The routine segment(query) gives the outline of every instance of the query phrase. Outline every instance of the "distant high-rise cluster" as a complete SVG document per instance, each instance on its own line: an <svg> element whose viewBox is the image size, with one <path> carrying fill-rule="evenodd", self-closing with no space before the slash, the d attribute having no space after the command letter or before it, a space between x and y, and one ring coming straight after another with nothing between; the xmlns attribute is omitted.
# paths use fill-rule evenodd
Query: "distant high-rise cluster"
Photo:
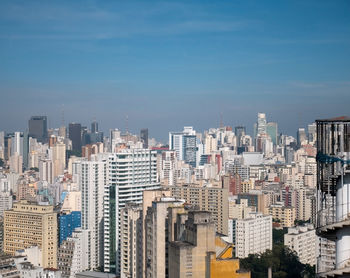
<svg viewBox="0 0 350 278"><path fill-rule="evenodd" d="M182 277L251 277L250 269L241 269L241 260L263 253L282 245L295 253L301 263L313 266L320 277L347 275L350 262L348 248L349 195L348 185L350 133L348 117L320 120L298 129L295 136L279 133L277 122L268 121L265 113L259 113L251 136L244 125L232 127L223 125L200 132L191 126L185 126L182 131L169 132L169 141L162 144L151 137L151 130L143 128L136 134L116 128L110 129L105 136L96 120L87 125L73 122L56 128L49 127L47 116L32 116L28 123L28 129L11 133L0 132L0 248L6 255L0 256L0 262L6 275L17 273L19 277L34 277L38 273L52 277L121 277L125 278ZM261 275L268 276L268 269Z"/></svg>

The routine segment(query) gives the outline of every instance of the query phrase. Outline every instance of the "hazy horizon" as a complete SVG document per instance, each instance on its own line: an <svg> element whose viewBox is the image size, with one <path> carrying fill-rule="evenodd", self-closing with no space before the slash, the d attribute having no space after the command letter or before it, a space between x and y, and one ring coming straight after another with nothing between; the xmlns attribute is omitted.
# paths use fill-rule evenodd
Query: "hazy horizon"
<svg viewBox="0 0 350 278"><path fill-rule="evenodd" d="M250 133L258 112L265 112L268 121L278 122L280 132L295 136L298 127L304 127L316 119L345 115L349 116L350 92L350 19L348 15L350 2L346 1L241 1L227 2L199 1L129 1L125 2L93 1L62 1L58 2L26 1L0 1L0 98L0 129L9 132L26 129L30 115L48 115L49 127L60 127L63 109L65 125L74 121L89 126L94 119L98 120L101 130L106 131L110 128L125 129L128 114L128 129L135 134L143 127L148 127L150 136L165 142L169 131L178 131L189 124L199 131L219 126L221 113L225 125L245 125Z"/></svg>

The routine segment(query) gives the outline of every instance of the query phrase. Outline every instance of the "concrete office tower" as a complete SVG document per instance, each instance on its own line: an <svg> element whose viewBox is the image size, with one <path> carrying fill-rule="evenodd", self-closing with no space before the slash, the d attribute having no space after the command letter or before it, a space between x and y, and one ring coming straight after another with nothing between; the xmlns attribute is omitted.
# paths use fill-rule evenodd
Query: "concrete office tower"
<svg viewBox="0 0 350 278"><path fill-rule="evenodd" d="M250 272L243 271L239 269L239 260L233 257L233 245L227 243L215 236L215 225L210 217L210 213L203 211L189 211L187 220L182 223L183 217L178 218L175 227L181 227L182 232L179 237L175 237L175 240L169 243L169 278L183 278L187 277L200 278L224 278L228 277L243 278L250 278Z"/></svg>
<svg viewBox="0 0 350 278"><path fill-rule="evenodd" d="M350 277L350 180L350 117L339 117L335 118L322 120L316 120L317 131L317 211L316 232L319 236L330 240L335 241L336 252L335 269L320 273L319 268L317 270L319 277Z"/></svg>
<svg viewBox="0 0 350 278"><path fill-rule="evenodd" d="M152 206L148 208L146 217L145 221L146 255L146 278L157 278L168 277L169 273L167 267L169 263L168 260L169 256L168 255L168 220L167 222L168 214L168 207L182 207L184 202L185 201L176 201L175 198L164 197L159 200L152 202Z"/></svg>
<svg viewBox="0 0 350 278"><path fill-rule="evenodd" d="M23 162L23 168L25 169L29 169L29 136L28 131L25 131L23 134L22 144Z"/></svg>
<svg viewBox="0 0 350 278"><path fill-rule="evenodd" d="M228 188L210 187L202 187L193 185L185 185L183 186L176 186L166 187L171 191L171 195L176 198L185 200L188 204L198 205L199 210L208 211L212 213L212 219L216 226L216 231L227 236L228 232L228 228L227 224L228 218Z"/></svg>
<svg viewBox="0 0 350 278"><path fill-rule="evenodd" d="M122 208L124 208L127 202L142 203L143 190L159 189L160 186L157 180L157 156L156 151L141 149L129 149L122 152L114 153L110 154L108 158L109 170L109 187L105 192L104 203L105 201L104 218L104 268L105 272L113 272L120 273L120 213Z"/></svg>
<svg viewBox="0 0 350 278"><path fill-rule="evenodd" d="M148 134L148 130L146 127L145 129L141 129L140 134L140 138L143 144L143 148L147 149L148 147L148 138L149 140Z"/></svg>
<svg viewBox="0 0 350 278"><path fill-rule="evenodd" d="M121 258L120 256L121 264L120 278L133 278L142 277L142 263L143 265L142 258L142 236L143 232L142 217L142 204L127 203L125 207L121 211Z"/></svg>
<svg viewBox="0 0 350 278"><path fill-rule="evenodd" d="M308 264L312 266L316 265L316 260L318 253L318 242L319 244L318 238L316 235L315 230L312 224L306 224L308 225L288 228L288 233L284 235L284 245L288 247L292 250L295 251L299 258L299 261L304 264Z"/></svg>
<svg viewBox="0 0 350 278"><path fill-rule="evenodd" d="M147 209L152 206L152 202L155 200L159 199L162 197L171 197L171 193L170 190L167 190L163 188L158 188L160 189L150 190L145 190L141 193L143 193L142 202L142 223L143 227L142 240L142 277L145 277L145 271L146 267L147 269L145 257L146 259L146 233L144 232L145 226L145 222L147 213Z"/></svg>
<svg viewBox="0 0 350 278"><path fill-rule="evenodd" d="M316 123L313 123L308 125L308 140L309 144L315 144L317 138L316 129Z"/></svg>
<svg viewBox="0 0 350 278"><path fill-rule="evenodd" d="M300 147L304 144L307 143L307 138L305 130L305 128L299 128L297 134L297 143L298 147Z"/></svg>
<svg viewBox="0 0 350 278"><path fill-rule="evenodd" d="M5 133L4 131L0 131L0 159L3 159L4 161L5 157Z"/></svg>
<svg viewBox="0 0 350 278"><path fill-rule="evenodd" d="M39 162L39 176L41 181L46 181L50 184L52 184L54 179L53 174L53 165L52 160L48 159L41 159Z"/></svg>
<svg viewBox="0 0 350 278"><path fill-rule="evenodd" d="M48 137L47 117L48 116L32 116L29 121L28 123L29 131L29 136L33 138L36 138L38 142L44 143L47 141Z"/></svg>
<svg viewBox="0 0 350 278"><path fill-rule="evenodd" d="M160 174L160 178L162 185L167 185L171 186L176 185L176 178L177 180L176 171L176 164L177 160L175 151L165 151L160 155L162 155L161 164Z"/></svg>
<svg viewBox="0 0 350 278"><path fill-rule="evenodd" d="M192 127L184 127L184 131L182 132L170 132L169 135L169 150L173 150L176 151L177 157L178 160L182 160L189 164L193 167L196 167L196 158L197 144L196 131L192 129L194 128Z"/></svg>
<svg viewBox="0 0 350 278"><path fill-rule="evenodd" d="M22 155L23 154L23 150L22 146L23 138L21 136L21 132L15 132L14 135L12 142L11 153L11 155L13 155L17 153L18 155Z"/></svg>
<svg viewBox="0 0 350 278"><path fill-rule="evenodd" d="M103 266L103 240L104 232L103 228L104 222L103 215L104 217L104 196L105 190L108 190L108 176L107 161L101 157L95 157L96 161L80 161L80 175L79 179L82 196L81 194L82 208L82 229L90 231L91 233L89 244L90 248L89 261L88 260L89 269L96 269Z"/></svg>
<svg viewBox="0 0 350 278"><path fill-rule="evenodd" d="M53 172L53 176L56 177L64 174L64 170L66 165L66 146L64 143L58 142L52 147L52 152Z"/></svg>
<svg viewBox="0 0 350 278"><path fill-rule="evenodd" d="M22 174L23 170L23 157L17 153L16 153L11 156L10 157L9 161L10 167L10 171L15 173Z"/></svg>
<svg viewBox="0 0 350 278"><path fill-rule="evenodd" d="M62 277L67 277L72 278L76 277L75 274L89 269L88 260L89 262L89 246L85 243L90 242L90 231L80 229L76 229L73 233L72 236L63 241L63 242L58 250L58 268L62 273Z"/></svg>
<svg viewBox="0 0 350 278"><path fill-rule="evenodd" d="M69 138L72 142L72 150L77 151L81 151L82 143L82 129L81 124L77 123L70 123L69 126Z"/></svg>
<svg viewBox="0 0 350 278"><path fill-rule="evenodd" d="M33 246L39 246L42 252L42 261L41 266L45 268L57 268L57 214L54 210L53 206L41 205L25 201L21 201L13 204L13 208L4 212L4 252L14 256L17 250L21 250Z"/></svg>
<svg viewBox="0 0 350 278"><path fill-rule="evenodd" d="M265 252L267 250L272 250L272 216L268 215L264 215L261 213L250 213L249 218L241 219L229 219L229 238L235 246L236 257L241 258L246 258L250 254L257 254Z"/></svg>
<svg viewBox="0 0 350 278"><path fill-rule="evenodd" d="M237 143L237 147L241 147L243 146L242 142L242 138L245 134L246 136L246 127L244 126L236 126L235 128L235 132Z"/></svg>
<svg viewBox="0 0 350 278"><path fill-rule="evenodd" d="M95 121L94 120L91 124L91 133L97 133L98 131L98 123Z"/></svg>
<svg viewBox="0 0 350 278"><path fill-rule="evenodd" d="M66 138L67 132L66 131L66 127L65 126L62 126L59 128L58 135L59 136L63 138Z"/></svg>
<svg viewBox="0 0 350 278"><path fill-rule="evenodd" d="M266 114L264 113L258 113L258 118L257 123L254 124L254 139L259 135L266 134L267 132L267 127Z"/></svg>
<svg viewBox="0 0 350 278"><path fill-rule="evenodd" d="M278 145L278 127L277 123L273 122L268 122L266 126L266 132L270 137L274 145L274 146Z"/></svg>

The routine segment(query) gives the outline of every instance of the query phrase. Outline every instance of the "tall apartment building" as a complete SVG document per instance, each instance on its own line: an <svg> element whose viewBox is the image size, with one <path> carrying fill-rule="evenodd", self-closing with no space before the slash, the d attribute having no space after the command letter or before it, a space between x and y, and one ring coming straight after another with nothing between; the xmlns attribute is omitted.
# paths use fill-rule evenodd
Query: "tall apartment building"
<svg viewBox="0 0 350 278"><path fill-rule="evenodd" d="M121 221L120 217L121 209L125 208L126 203L131 202L139 204L142 203L143 191L146 190L158 189L160 186L157 180L157 156L156 151L141 149L129 149L122 152L113 153L108 156L109 174L109 182L108 187L105 192L104 201L104 271L120 273L120 228Z"/></svg>
<svg viewBox="0 0 350 278"><path fill-rule="evenodd" d="M145 222L145 234L146 258L145 256L146 264L146 278L157 278L168 277L169 273L167 267L169 263L168 260L168 224L167 220L168 216L168 207L182 207L184 202L182 201L177 201L173 198L163 197L159 200L152 202L152 206L148 208L146 217Z"/></svg>
<svg viewBox="0 0 350 278"><path fill-rule="evenodd" d="M236 257L241 258L246 258L250 254L257 254L265 252L267 250L272 250L272 217L269 215L264 215L261 213L250 213L248 218L242 219L229 219L229 233L228 237L235 246L235 253Z"/></svg>
<svg viewBox="0 0 350 278"><path fill-rule="evenodd" d="M294 222L296 218L296 216L295 207L285 206L282 204L273 204L269 206L268 210L273 219L279 221L283 227L290 227L294 226Z"/></svg>
<svg viewBox="0 0 350 278"><path fill-rule="evenodd" d="M39 246L42 252L42 261L41 266L45 268L57 268L57 242L58 238L57 233L57 214L54 210L53 206L41 205L29 202L24 200L13 204L13 208L4 212L4 252L14 256L17 250L21 250L33 246Z"/></svg>
<svg viewBox="0 0 350 278"><path fill-rule="evenodd" d="M127 203L125 207L121 209L121 232L120 230L121 235L120 239L121 243L121 249L120 266L121 264L120 277L123 278L137 278L142 277L142 263L143 265L142 257L142 236L143 232L142 217L142 205L133 203Z"/></svg>
<svg viewBox="0 0 350 278"><path fill-rule="evenodd" d="M58 250L58 268L62 273L62 277L66 278L74 278L75 274L89 269L89 264L88 266L89 258L89 246L86 242L90 242L90 231L82 230L79 228L73 232L72 236L63 241L61 245Z"/></svg>
<svg viewBox="0 0 350 278"><path fill-rule="evenodd" d="M208 211L212 213L212 219L216 226L216 231L222 234L227 235L228 231L227 221L228 221L228 188L214 187L206 186L202 187L194 185L184 185L182 186L171 186L167 188L171 190L171 195L176 198L184 200L192 205L198 206L198 210Z"/></svg>
<svg viewBox="0 0 350 278"><path fill-rule="evenodd" d="M81 161L79 165L80 175L79 179L81 191L81 200L82 204L81 209L81 226L83 230L87 230L91 233L89 245L90 245L89 268L91 269L95 269L103 265L103 255L104 247L103 249L104 231L104 200L105 190L108 190L108 179L107 175L108 171L107 166L107 161L102 157L95 157L93 161Z"/></svg>
<svg viewBox="0 0 350 278"><path fill-rule="evenodd" d="M316 259L318 255L318 244L319 242L315 232L315 230L312 224L307 225L288 228L288 233L284 235L284 245L288 247L292 250L295 251L299 258L299 261L304 264L308 264L312 266L316 265Z"/></svg>

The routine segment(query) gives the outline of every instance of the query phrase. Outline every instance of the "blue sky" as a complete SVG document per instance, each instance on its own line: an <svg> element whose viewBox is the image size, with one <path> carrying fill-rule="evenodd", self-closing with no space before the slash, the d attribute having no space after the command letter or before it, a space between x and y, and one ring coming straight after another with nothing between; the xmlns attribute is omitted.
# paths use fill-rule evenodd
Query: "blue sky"
<svg viewBox="0 0 350 278"><path fill-rule="evenodd" d="M129 131L137 132L140 128L149 127L151 136L165 140L169 130L181 130L184 125L192 125L198 130L218 126L221 112L225 125L245 124L250 130L259 112L266 112L269 121L277 121L282 132L294 135L297 128L319 118L350 114L350 1L173 1L12 1L2 0L0 7L0 130L12 131L25 129L30 115L48 115L51 128L61 124L63 106L65 122L80 122L87 125L95 118L99 121L101 129L118 128L125 130L125 119L128 114Z"/></svg>

